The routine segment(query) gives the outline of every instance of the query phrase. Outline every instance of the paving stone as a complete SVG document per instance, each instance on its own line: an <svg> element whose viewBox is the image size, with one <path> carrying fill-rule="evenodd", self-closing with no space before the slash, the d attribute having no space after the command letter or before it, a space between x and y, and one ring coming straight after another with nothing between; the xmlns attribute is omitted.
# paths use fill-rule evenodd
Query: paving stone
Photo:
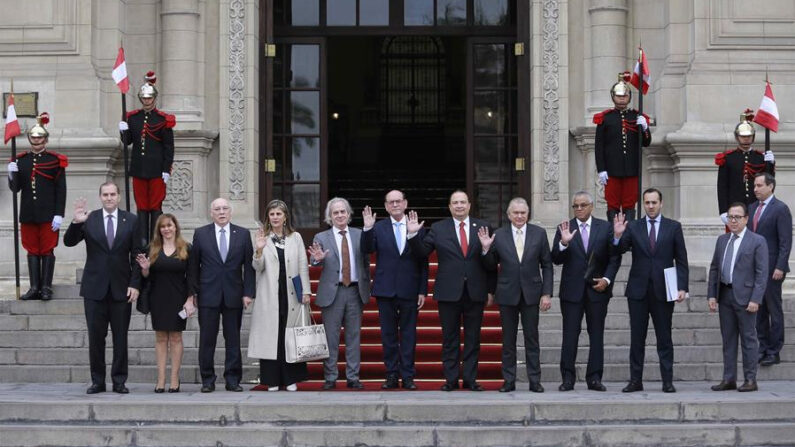
<svg viewBox="0 0 795 447"><path fill-rule="evenodd" d="M41 429L27 425L7 425L0 427L0 446L29 447L52 446L69 446L82 447L89 446L126 447L132 445L134 430L130 427L104 427L100 429L93 428L89 429L78 426L66 426L50 427L46 426Z"/></svg>
<svg viewBox="0 0 795 447"><path fill-rule="evenodd" d="M680 417L680 406L678 402L649 404L648 402L605 402L574 403L562 402L546 402L533 404L533 422L550 423L572 422L589 423L604 421L620 422L625 421L638 421L648 420L660 422L665 421L676 422Z"/></svg>

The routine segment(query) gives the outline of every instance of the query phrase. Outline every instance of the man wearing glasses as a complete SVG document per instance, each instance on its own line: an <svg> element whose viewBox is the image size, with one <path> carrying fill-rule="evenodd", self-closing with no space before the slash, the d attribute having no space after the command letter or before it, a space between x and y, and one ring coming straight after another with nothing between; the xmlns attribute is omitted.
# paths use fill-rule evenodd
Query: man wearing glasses
<svg viewBox="0 0 795 447"><path fill-rule="evenodd" d="M581 191L574 194L572 208L576 217L560 224L554 238L551 255L553 262L558 265L563 265L559 292L563 329L560 366L562 380L559 391L572 391L576 380L575 364L582 321L585 315L589 339L589 354L585 378L589 390L606 391L606 387L602 384L604 331L609 301L612 296L612 286L621 263L621 254L612 252L610 246L613 240L613 228L607 221L592 217L593 199L589 192Z"/></svg>
<svg viewBox="0 0 795 447"><path fill-rule="evenodd" d="M727 219L730 232L718 237L709 272L708 297L710 312L719 311L724 363L723 380L710 388L714 391L737 390L741 392L757 391L756 375L759 344L756 331L756 314L764 297L768 274L768 250L765 238L746 229L748 218L747 206L742 202L735 202L728 208ZM737 338L741 341L743 357L744 384L738 388L736 383L737 365Z"/></svg>

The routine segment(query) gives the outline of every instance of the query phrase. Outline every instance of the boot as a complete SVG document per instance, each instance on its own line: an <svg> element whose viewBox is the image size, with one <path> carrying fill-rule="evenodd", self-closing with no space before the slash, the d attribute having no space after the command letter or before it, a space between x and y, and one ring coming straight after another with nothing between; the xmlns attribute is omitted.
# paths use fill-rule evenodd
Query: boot
<svg viewBox="0 0 795 447"><path fill-rule="evenodd" d="M607 212L607 218L608 222L612 225L614 221L615 216L618 214L618 211L613 209L608 209Z"/></svg>
<svg viewBox="0 0 795 447"><path fill-rule="evenodd" d="M28 255L27 257L30 282L30 289L19 298L22 300L35 300L40 299L40 274L41 270L40 265L40 256Z"/></svg>
<svg viewBox="0 0 795 447"><path fill-rule="evenodd" d="M629 222L635 219L636 211L633 207L632 209L626 209L624 212L626 217L626 221Z"/></svg>
<svg viewBox="0 0 795 447"><path fill-rule="evenodd" d="M54 255L48 255L41 258L42 262L41 263L41 300L46 301L52 299L53 295L52 283L54 271L55 259Z"/></svg>
<svg viewBox="0 0 795 447"><path fill-rule="evenodd" d="M150 212L148 211L138 210L137 213L139 229L138 228L141 240L141 247L145 247L148 246L149 240L149 220Z"/></svg>
<svg viewBox="0 0 795 447"><path fill-rule="evenodd" d="M154 236L156 230L157 231L156 225L158 217L163 214L162 211L158 210L153 210L155 211L150 211L150 218L149 237L150 241Z"/></svg>

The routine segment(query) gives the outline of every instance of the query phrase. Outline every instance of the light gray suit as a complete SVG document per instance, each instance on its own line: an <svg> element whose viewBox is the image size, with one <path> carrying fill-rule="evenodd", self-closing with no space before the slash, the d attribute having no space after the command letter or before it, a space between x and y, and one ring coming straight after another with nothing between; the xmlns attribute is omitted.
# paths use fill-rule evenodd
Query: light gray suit
<svg viewBox="0 0 795 447"><path fill-rule="evenodd" d="M722 277L721 268L731 232L718 237L709 273L708 297L718 299L724 363L724 382L735 382L737 365L737 339L740 338L743 354L743 367L744 377L747 382L756 382L758 352L758 341L756 331L756 315L746 311L749 302L762 303L768 276L768 250L766 241L763 237L746 229L738 247L735 241L736 258L730 279Z"/></svg>
<svg viewBox="0 0 795 447"><path fill-rule="evenodd" d="M348 227L348 238L354 259L351 269L359 283L346 287L340 283L340 273L342 266L341 258L336 242L335 227L315 235L313 242L320 244L323 249L328 251L324 259L318 262L312 260L313 265L322 265L323 269L319 280L315 303L321 310L329 347L329 356L324 362L324 376L326 381L336 381L338 374L337 363L341 328L345 326L346 362L346 379L350 381L359 380L360 354L360 335L362 308L370 299L369 263L361 248L361 229Z"/></svg>

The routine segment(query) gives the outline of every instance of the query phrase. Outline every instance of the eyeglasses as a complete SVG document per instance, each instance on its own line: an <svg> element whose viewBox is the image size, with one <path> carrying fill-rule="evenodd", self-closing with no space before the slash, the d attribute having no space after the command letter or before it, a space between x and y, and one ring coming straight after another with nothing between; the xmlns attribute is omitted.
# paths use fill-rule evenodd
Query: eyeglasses
<svg viewBox="0 0 795 447"><path fill-rule="evenodd" d="M401 204L404 200L405 199L398 199L400 200L396 200L386 201L386 204L391 205L397 205Z"/></svg>
<svg viewBox="0 0 795 447"><path fill-rule="evenodd" d="M231 207L226 206L224 207L216 207L211 210L215 211L227 211L231 209Z"/></svg>
<svg viewBox="0 0 795 447"><path fill-rule="evenodd" d="M592 205L593 204L590 203L586 204L573 204L571 207L576 210L579 209L584 209Z"/></svg>
<svg viewBox="0 0 795 447"><path fill-rule="evenodd" d="M727 218L730 222L731 221L735 222L747 217L746 215L728 215Z"/></svg>

